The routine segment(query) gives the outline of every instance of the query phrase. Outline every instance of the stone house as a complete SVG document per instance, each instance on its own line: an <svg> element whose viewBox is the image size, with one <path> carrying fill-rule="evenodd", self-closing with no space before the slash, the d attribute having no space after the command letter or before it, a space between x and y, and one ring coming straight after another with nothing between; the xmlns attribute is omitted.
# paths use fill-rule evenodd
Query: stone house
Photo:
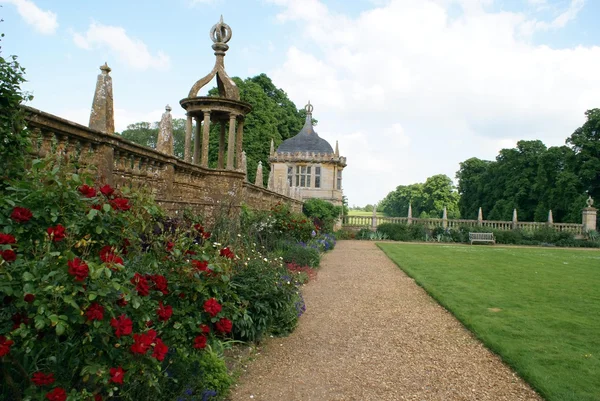
<svg viewBox="0 0 600 401"><path fill-rule="evenodd" d="M285 192L285 188L290 188L290 192L295 193L298 199L305 200L315 198L326 200L337 206L341 206L343 197L342 174L343 170L346 166L346 158L340 156L337 140L335 151L329 143L315 132L312 122L312 115L313 107L309 102L305 108L307 112L305 124L298 134L282 142L275 151L272 141L269 160L271 167L268 186L278 192Z"/></svg>

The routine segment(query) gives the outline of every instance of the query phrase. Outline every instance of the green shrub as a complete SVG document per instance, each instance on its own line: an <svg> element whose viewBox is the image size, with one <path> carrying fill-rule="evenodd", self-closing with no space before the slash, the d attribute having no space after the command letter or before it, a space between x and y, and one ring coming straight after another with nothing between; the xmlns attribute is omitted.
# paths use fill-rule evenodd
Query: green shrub
<svg viewBox="0 0 600 401"><path fill-rule="evenodd" d="M319 266L320 260L320 252L316 246L312 247L302 243L292 244L294 243L288 243L283 250L283 254L282 255L284 263L294 263L298 265L304 266L308 266L315 268Z"/></svg>
<svg viewBox="0 0 600 401"><path fill-rule="evenodd" d="M335 223L340 217L342 210L341 206L335 206L330 202L317 198L313 198L304 202L303 207L303 213L307 216L312 219L316 226L323 232L333 232L333 227Z"/></svg>

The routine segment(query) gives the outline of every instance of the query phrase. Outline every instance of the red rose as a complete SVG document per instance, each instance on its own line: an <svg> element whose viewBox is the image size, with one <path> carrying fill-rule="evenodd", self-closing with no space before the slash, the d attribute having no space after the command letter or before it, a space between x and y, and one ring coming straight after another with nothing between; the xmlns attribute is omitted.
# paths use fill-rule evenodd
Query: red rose
<svg viewBox="0 0 600 401"><path fill-rule="evenodd" d="M200 330L205 334L209 334L210 332L210 328L209 326L205 324L201 324L199 327Z"/></svg>
<svg viewBox="0 0 600 401"><path fill-rule="evenodd" d="M49 236L53 242L58 242L64 240L65 236L66 236L65 231L65 227L59 224L58 225L54 227L50 227L46 230Z"/></svg>
<svg viewBox="0 0 600 401"><path fill-rule="evenodd" d="M117 368L110 368L110 373L111 379L110 377L110 382L117 384L123 384L123 381L124 375L126 371L120 366Z"/></svg>
<svg viewBox="0 0 600 401"><path fill-rule="evenodd" d="M191 250L186 250L184 253L184 255L196 255L197 253L195 251Z"/></svg>
<svg viewBox="0 0 600 401"><path fill-rule="evenodd" d="M95 394L94 397L94 401L103 401L103 396L102 398L101 394Z"/></svg>
<svg viewBox="0 0 600 401"><path fill-rule="evenodd" d="M50 373L46 374L42 372L36 372L32 375L32 379L31 381L37 386L43 386L51 384L55 381L53 373Z"/></svg>
<svg viewBox="0 0 600 401"><path fill-rule="evenodd" d="M169 294L168 285L168 281L164 276L160 275L152 275L148 277L153 281L154 285L154 288L159 291L164 295L168 295Z"/></svg>
<svg viewBox="0 0 600 401"><path fill-rule="evenodd" d="M117 305L123 307L125 307L128 303L125 298L124 295L120 295L122 296L117 301Z"/></svg>
<svg viewBox="0 0 600 401"><path fill-rule="evenodd" d="M129 199L123 198L116 198L112 200L111 199L110 203L113 209L118 210L125 211L130 210L131 206L129 203Z"/></svg>
<svg viewBox="0 0 600 401"><path fill-rule="evenodd" d="M0 336L0 357L2 357L6 355L10 352L10 347L15 343L12 341L5 338L7 337L2 336Z"/></svg>
<svg viewBox="0 0 600 401"><path fill-rule="evenodd" d="M16 260L16 252L11 249L6 249L8 250L1 251L0 254L2 258L3 259L7 262L12 262Z"/></svg>
<svg viewBox="0 0 600 401"><path fill-rule="evenodd" d="M185 293L181 292L179 295L180 300L181 299L185 299L186 296Z"/></svg>
<svg viewBox="0 0 600 401"><path fill-rule="evenodd" d="M215 298L211 298L204 303L204 310L212 316L210 317L214 317L221 311L222 307L217 301Z"/></svg>
<svg viewBox="0 0 600 401"><path fill-rule="evenodd" d="M31 319L26 316L28 315L19 313L15 313L15 314L11 316L11 321L12 319L13 325L12 330L19 328L21 324L25 324L26 326L30 323Z"/></svg>
<svg viewBox="0 0 600 401"><path fill-rule="evenodd" d="M14 207L10 217L15 221L19 223L21 223L29 221L32 217L32 213L29 209L21 207Z"/></svg>
<svg viewBox="0 0 600 401"><path fill-rule="evenodd" d="M103 320L104 309L103 306L99 305L100 304L94 302L87 308L86 313L85 312L88 321L97 320Z"/></svg>
<svg viewBox="0 0 600 401"><path fill-rule="evenodd" d="M195 338L193 347L197 349L202 349L206 347L207 341L207 337L204 335L200 335L196 337Z"/></svg>
<svg viewBox="0 0 600 401"><path fill-rule="evenodd" d="M174 243L169 241L170 242L167 242L166 246L166 250L167 252L171 252L173 249L175 245Z"/></svg>
<svg viewBox="0 0 600 401"><path fill-rule="evenodd" d="M28 303L32 303L35 299L35 295L31 294L27 293L29 294L25 294L24 299L24 301Z"/></svg>
<svg viewBox="0 0 600 401"><path fill-rule="evenodd" d="M100 191L104 196L109 197L113 194L115 190L109 185L105 185L100 188Z"/></svg>
<svg viewBox="0 0 600 401"><path fill-rule="evenodd" d="M63 388L58 387L56 388L55 388L50 392L46 394L45 398L50 401L65 401L67 397L67 393L66 392Z"/></svg>
<svg viewBox="0 0 600 401"><path fill-rule="evenodd" d="M227 247L226 247L220 250L220 256L231 259L233 259L235 258L235 254Z"/></svg>
<svg viewBox="0 0 600 401"><path fill-rule="evenodd" d="M204 272L204 271L208 271L208 261L206 261L192 260L192 263L195 268L199 271Z"/></svg>
<svg viewBox="0 0 600 401"><path fill-rule="evenodd" d="M102 261L107 264L119 264L123 265L123 259L115 254L114 249L114 248L109 245L105 245L107 246L102 247L99 253L99 255Z"/></svg>
<svg viewBox="0 0 600 401"><path fill-rule="evenodd" d="M124 336L130 335L132 332L132 320L128 318L125 313L117 318L112 318L110 324L115 330L115 334L117 338Z"/></svg>
<svg viewBox="0 0 600 401"><path fill-rule="evenodd" d="M87 198L91 198L95 197L97 193L95 189L94 188L84 184L78 188L78 190L81 194Z"/></svg>
<svg viewBox="0 0 600 401"><path fill-rule="evenodd" d="M167 353L169 348L164 344L160 338L157 338L155 341L154 352L153 350L152 357L153 357L160 361L163 361Z"/></svg>
<svg viewBox="0 0 600 401"><path fill-rule="evenodd" d="M91 205L91 209L94 209L99 211L102 210L102 205L98 204L94 204L96 205Z"/></svg>
<svg viewBox="0 0 600 401"><path fill-rule="evenodd" d="M220 332L225 334L231 332L232 328L232 323L229 319L225 318L221 318L215 325L216 330Z"/></svg>
<svg viewBox="0 0 600 401"><path fill-rule="evenodd" d="M16 240L14 236L9 234L0 233L0 245L7 244L15 244L16 242Z"/></svg>
<svg viewBox="0 0 600 401"><path fill-rule="evenodd" d="M121 252L122 250L122 254L126 255L128 252L128 248L131 244L132 243L128 240L130 239L125 238L123 241L122 247Z"/></svg>
<svg viewBox="0 0 600 401"><path fill-rule="evenodd" d="M152 347L152 343L156 340L156 332L152 329L147 332L148 333L136 334L133 335L134 339L134 344L130 348L131 352L135 354L144 354Z"/></svg>
<svg viewBox="0 0 600 401"><path fill-rule="evenodd" d="M146 320L145 326L147 327L151 327L153 326L153 322L152 320L148 320L147 322Z"/></svg>
<svg viewBox="0 0 600 401"><path fill-rule="evenodd" d="M74 276L76 281L82 281L89 276L89 267L84 261L79 258L75 258L75 259L68 261L68 268L69 266L68 273L73 276Z"/></svg>
<svg viewBox="0 0 600 401"><path fill-rule="evenodd" d="M210 238L211 234L210 232L203 232L201 235L203 239L208 240L206 239Z"/></svg>
<svg viewBox="0 0 600 401"><path fill-rule="evenodd" d="M157 315L159 316L159 320L165 322L163 321L168 321L172 315L173 311L172 306L168 305L164 307L162 301L159 302L159 307L157 310Z"/></svg>
<svg viewBox="0 0 600 401"><path fill-rule="evenodd" d="M132 284L136 284L136 289L139 295L142 296L148 296L149 294L149 287L147 279L143 276L138 273L135 273L133 278L130 280Z"/></svg>

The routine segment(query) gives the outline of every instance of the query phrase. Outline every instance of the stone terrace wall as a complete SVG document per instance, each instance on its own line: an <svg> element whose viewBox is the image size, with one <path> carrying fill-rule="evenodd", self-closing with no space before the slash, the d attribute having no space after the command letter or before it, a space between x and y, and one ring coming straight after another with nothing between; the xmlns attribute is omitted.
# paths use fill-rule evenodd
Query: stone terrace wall
<svg viewBox="0 0 600 401"><path fill-rule="evenodd" d="M243 172L227 170L216 170L201 167L126 140L118 135L104 133L29 107L24 107L29 128L32 132L33 156L45 156L49 154L58 154L66 156L82 171L90 172L102 183L109 184L118 188L125 187L148 190L155 198L159 204L171 214L182 213L186 208L204 216L210 222L224 207L229 212L237 212L243 202L253 209L266 210L280 202L290 204L292 210L298 212L302 211L302 202L263 188L247 183Z"/></svg>

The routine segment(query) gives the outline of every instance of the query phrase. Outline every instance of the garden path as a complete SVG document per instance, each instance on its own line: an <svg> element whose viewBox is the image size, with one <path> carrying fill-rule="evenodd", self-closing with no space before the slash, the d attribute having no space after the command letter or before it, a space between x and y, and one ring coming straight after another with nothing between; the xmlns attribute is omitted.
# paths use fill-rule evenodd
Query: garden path
<svg viewBox="0 0 600 401"><path fill-rule="evenodd" d="M317 279L303 288L308 311L301 317L299 327L289 337L268 339L232 391L232 400L284 401L373 400L492 400L496 401L541 400L539 396L476 339L449 313L431 298L389 259L372 241L339 241L335 249L324 256Z"/></svg>

